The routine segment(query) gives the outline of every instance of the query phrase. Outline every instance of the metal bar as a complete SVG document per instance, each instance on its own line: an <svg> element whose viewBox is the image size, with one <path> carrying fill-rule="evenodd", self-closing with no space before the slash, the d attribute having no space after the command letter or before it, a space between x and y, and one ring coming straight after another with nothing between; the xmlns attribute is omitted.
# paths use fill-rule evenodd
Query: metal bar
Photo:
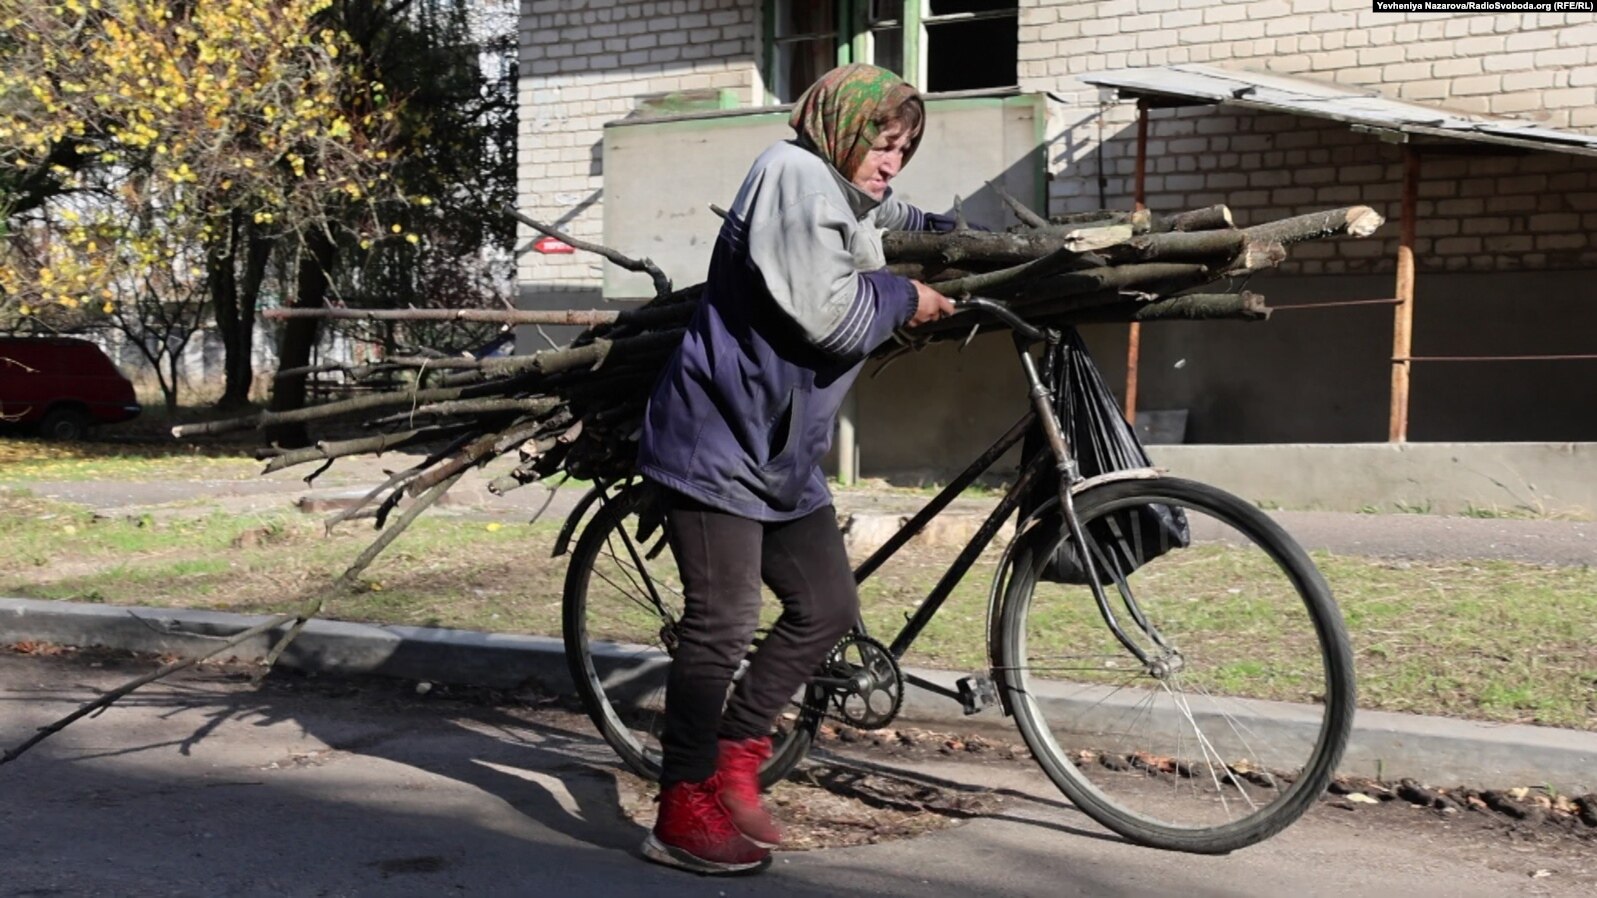
<svg viewBox="0 0 1597 898"><path fill-rule="evenodd" d="M1016 18L1018 14L1018 9L1012 8L1008 9L965 12L926 16L924 20L927 24L941 24L1005 18Z"/></svg>
<svg viewBox="0 0 1597 898"><path fill-rule="evenodd" d="M1350 115L1339 114L1307 106L1289 106L1240 98L1213 99L1166 93L1088 79L1087 83L1115 88L1121 97L1147 99L1162 107L1185 106L1215 106L1239 108L1323 119L1349 125L1370 125L1366 121ZM1588 156L1597 156L1597 145L1517 138L1491 132L1435 127L1413 122L1391 123L1387 128L1408 135L1419 135L1464 143L1481 143L1539 151Z"/></svg>
<svg viewBox="0 0 1597 898"><path fill-rule="evenodd" d="M959 692L912 674L905 673L902 678L906 684L915 686L941 696L964 702Z"/></svg>
<svg viewBox="0 0 1597 898"><path fill-rule="evenodd" d="M840 37L847 35L851 53L849 61L858 63L873 62L873 48L868 17L868 3L849 2L844 4L849 15L847 19L840 18Z"/></svg>
<svg viewBox="0 0 1597 898"><path fill-rule="evenodd" d="M767 0L760 4L762 40L761 45L761 56L759 68L761 75L764 105L773 105L777 102L776 85L778 53L776 43L776 21L778 0Z"/></svg>
<svg viewBox="0 0 1597 898"><path fill-rule="evenodd" d="M472 309L399 309L387 310L278 308L266 310L261 315L270 320L305 318L351 320L406 321L459 321L516 324L537 324L593 326L615 322L622 313L618 311L590 310L494 310Z"/></svg>
<svg viewBox="0 0 1597 898"><path fill-rule="evenodd" d="M836 445L838 456L838 479L842 486L853 486L859 477L857 439L858 401L856 392L851 389L846 395L837 418L838 431Z"/></svg>
<svg viewBox="0 0 1597 898"><path fill-rule="evenodd" d="M1406 443L1410 402L1410 358L1412 341L1415 274L1414 248L1416 240L1417 195L1420 172L1419 153L1412 145L1405 144L1403 149L1404 159L1404 177L1401 206L1400 240L1396 269L1396 303L1394 317L1389 424L1389 442Z"/></svg>
<svg viewBox="0 0 1597 898"><path fill-rule="evenodd" d="M838 37L838 31L815 32L777 37L773 39L774 45L783 45Z"/></svg>
<svg viewBox="0 0 1597 898"><path fill-rule="evenodd" d="M1146 171L1149 122L1149 106L1145 101L1139 100L1136 142L1136 156L1134 178L1134 211L1146 211ZM1124 412L1127 423L1134 425L1135 421L1138 394L1138 372L1140 360L1140 322L1133 322L1129 324L1127 358L1127 367Z"/></svg>
<svg viewBox="0 0 1597 898"><path fill-rule="evenodd" d="M1270 308L1272 312L1289 309L1311 309L1330 308L1350 306L1377 305L1394 305L1403 301L1396 298L1383 298L1381 299L1374 299L1326 302L1322 303L1307 303L1281 306L1272 304Z"/></svg>
<svg viewBox="0 0 1597 898"><path fill-rule="evenodd" d="M1484 362L1507 361L1560 361L1597 360L1597 354L1552 354L1546 355L1484 356L1412 356L1402 359L1394 359L1394 361L1421 362Z"/></svg>
<svg viewBox="0 0 1597 898"><path fill-rule="evenodd" d="M925 38L922 16L924 0L905 0L903 10L904 15L903 42L903 78L921 89L925 88L924 54L923 49Z"/></svg>
<svg viewBox="0 0 1597 898"><path fill-rule="evenodd" d="M838 27L835 39L835 52L837 64L840 66L863 60L854 59L854 47L850 30L852 24L849 14L851 5L849 0L835 0L834 21L838 23Z"/></svg>
<svg viewBox="0 0 1597 898"><path fill-rule="evenodd" d="M894 638L889 649L894 658L901 658L944 603L997 533L1005 520L1018 508L1030 479L1023 476L997 505L926 598Z"/></svg>
<svg viewBox="0 0 1597 898"><path fill-rule="evenodd" d="M1023 438L1027 429L1035 421L1035 412L1028 412L995 443L950 483L854 571L855 583L863 582L901 547L921 531L927 523L949 504L982 473L992 466L1000 457Z"/></svg>
<svg viewBox="0 0 1597 898"><path fill-rule="evenodd" d="M1149 127L1149 107L1144 101L1139 101L1136 140L1136 150L1134 178L1134 211L1142 211L1146 209L1146 175L1147 147Z"/></svg>

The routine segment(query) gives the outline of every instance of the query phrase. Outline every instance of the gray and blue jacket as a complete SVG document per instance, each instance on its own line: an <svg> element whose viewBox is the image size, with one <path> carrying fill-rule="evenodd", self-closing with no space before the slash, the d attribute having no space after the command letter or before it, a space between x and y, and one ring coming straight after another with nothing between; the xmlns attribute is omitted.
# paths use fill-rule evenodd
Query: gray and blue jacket
<svg viewBox="0 0 1597 898"><path fill-rule="evenodd" d="M914 315L918 294L910 281L885 270L881 230L946 230L953 222L888 197L880 203L844 179L827 161L795 141L770 146L756 161L737 194L715 243L704 293L679 350L668 363L651 396L641 434L638 465L643 476L714 508L754 520L779 521L801 518L832 501L819 463L829 449L837 411L866 357Z"/></svg>

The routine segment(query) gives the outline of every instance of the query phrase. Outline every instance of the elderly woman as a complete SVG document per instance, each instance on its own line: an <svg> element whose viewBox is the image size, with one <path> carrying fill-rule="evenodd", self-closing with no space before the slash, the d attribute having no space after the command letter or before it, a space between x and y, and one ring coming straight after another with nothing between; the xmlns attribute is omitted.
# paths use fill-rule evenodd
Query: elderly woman
<svg viewBox="0 0 1597 898"><path fill-rule="evenodd" d="M858 617L858 597L820 463L829 447L838 409L866 357L896 330L952 314L952 305L934 289L886 271L880 235L882 229L947 230L953 222L893 199L889 185L911 158L922 135L926 110L917 91L891 72L865 64L834 69L803 94L789 119L798 139L773 145L758 158L741 186L715 244L703 299L682 343L651 396L641 439L639 467L645 477L667 489L670 544L684 584L685 608L667 686L660 809L642 853L652 860L705 873L744 872L765 865L782 835L761 802L757 778L776 716ZM784 610L728 700L727 692L757 626L762 580L778 595Z"/></svg>

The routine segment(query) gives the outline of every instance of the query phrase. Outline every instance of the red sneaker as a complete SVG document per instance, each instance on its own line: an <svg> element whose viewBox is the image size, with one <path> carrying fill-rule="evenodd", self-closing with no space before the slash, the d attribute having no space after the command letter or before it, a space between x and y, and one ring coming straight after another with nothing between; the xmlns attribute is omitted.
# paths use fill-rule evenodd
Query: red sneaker
<svg viewBox="0 0 1597 898"><path fill-rule="evenodd" d="M763 848L776 848L782 840L782 831L760 799L759 768L772 754L772 743L769 737L741 740L720 739L717 772L713 781L719 784L719 797L737 830L752 843Z"/></svg>
<svg viewBox="0 0 1597 898"><path fill-rule="evenodd" d="M642 846L643 857L655 862L705 874L732 874L752 872L767 866L771 860L769 851L753 844L739 833L717 796L716 777L701 783L676 783L662 790L656 824Z"/></svg>

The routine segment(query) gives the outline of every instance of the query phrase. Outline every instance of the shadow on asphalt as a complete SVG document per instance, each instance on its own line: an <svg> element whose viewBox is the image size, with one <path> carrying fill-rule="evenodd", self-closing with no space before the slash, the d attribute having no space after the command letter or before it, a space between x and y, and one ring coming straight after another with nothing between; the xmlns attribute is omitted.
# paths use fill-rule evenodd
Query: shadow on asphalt
<svg viewBox="0 0 1597 898"><path fill-rule="evenodd" d="M122 898L216 894L333 895L342 894L435 895L454 888L477 894L549 894L703 895L709 883L635 860L643 829L623 817L614 756L568 708L496 706L439 689L421 699L406 684L325 680L284 672L252 687L246 675L209 671L125 698L105 719L82 721L0 772L10 817L6 841L18 850L8 885L40 894L115 894ZM996 790L1032 804L978 817L1009 826L958 829L872 846L779 856L777 874L724 893L810 898L860 891L893 896L964 893L1133 895L1140 891L1084 861L1081 846L1124 842L1056 819L1068 804L1012 790ZM91 672L46 662L0 696L7 724L39 724L126 677L132 664ZM951 790L976 791L983 788L885 764L827 756L827 761ZM1191 896L1221 895L1194 869L1183 868L1178 891ZM1029 829L1041 840L1002 835ZM1060 841L1054 833L1090 839Z"/></svg>
<svg viewBox="0 0 1597 898"><path fill-rule="evenodd" d="M452 707L439 707L392 696L392 687L370 691L388 692L386 712L414 719L415 727L376 730L351 726L351 720L326 712L327 690L318 684L307 711L295 710L304 694L291 698L298 675L273 673L257 690L220 692L203 684L165 681L162 693L142 692L121 699L113 709L144 709L169 722L197 713L203 720L179 738L139 742L116 748L71 754L71 762L118 758L171 748L186 757L227 723L264 728L287 724L328 747L326 751L292 759L282 766L323 764L327 752L342 752L395 763L470 786L496 798L542 826L574 840L605 849L635 849L647 831L623 817L613 769L604 759L608 748L594 738L507 714L490 707L451 702ZM54 693L31 694L21 701L72 704L82 701L82 694ZM357 695L365 702L373 698L364 687L339 690L333 685L333 699ZM91 727L97 724L84 719L73 727Z"/></svg>
<svg viewBox="0 0 1597 898"><path fill-rule="evenodd" d="M621 768L607 746L593 734L533 720L484 703L448 699L436 703L402 693L393 681L324 681L278 669L252 691L218 690L211 684L165 680L160 693L142 692L123 698L116 707L151 711L162 721L198 714L202 720L180 737L72 754L73 761L105 760L172 748L186 757L227 723L265 728L287 723L327 747L326 752L342 752L403 765L472 787L494 797L548 829L597 848L633 851L647 831L625 815L615 776ZM991 788L936 776L925 771L817 749L814 757L836 767L955 792L990 794L1086 820L1068 801L1010 788ZM383 706L385 714L417 719L415 728L362 731L347 718L331 713L324 703L354 697ZM972 816L1112 843L1130 844L1117 835L1011 811L987 811ZM861 798L841 779L806 777L794 774L842 797ZM82 694L31 694L26 700L76 703ZM313 756L292 761L306 766L326 762ZM248 679L242 674L227 676L234 684Z"/></svg>
<svg viewBox="0 0 1597 898"><path fill-rule="evenodd" d="M909 769L889 764L878 763L847 755L840 755L826 750L815 750L811 756L834 765L923 785L954 791L988 794L1023 801L1032 805L1068 813L1081 819L1085 817L1080 810L1068 802L1010 788L990 788L938 777L920 770ZM1121 836L1098 829L1085 829L1053 820L1047 820L1010 813L989 813L978 814L983 819L1004 821L1112 843L1133 844Z"/></svg>

